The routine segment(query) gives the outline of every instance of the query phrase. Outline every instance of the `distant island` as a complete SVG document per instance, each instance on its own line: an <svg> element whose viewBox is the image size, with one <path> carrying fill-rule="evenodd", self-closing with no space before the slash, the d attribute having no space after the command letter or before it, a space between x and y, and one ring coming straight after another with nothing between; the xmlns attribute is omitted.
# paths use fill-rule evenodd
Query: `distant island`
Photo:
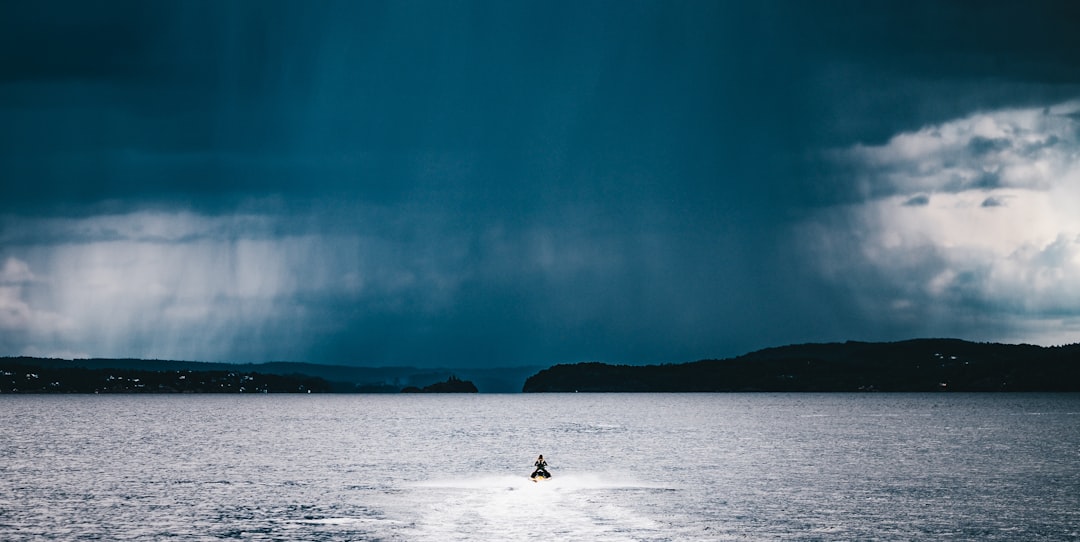
<svg viewBox="0 0 1080 542"><path fill-rule="evenodd" d="M1080 391L1080 344L1052 347L971 342L953 339L919 339L906 341L883 343L856 342L794 345L762 350L734 358L677 364L637 366L596 363L561 364L541 371L526 380L522 392L825 392L1025 391Z"/></svg>
<svg viewBox="0 0 1080 542"><path fill-rule="evenodd" d="M478 393L478 389L472 382L459 379L455 375L451 375L447 381L435 383L422 388L411 386L405 388L400 391L403 393Z"/></svg>

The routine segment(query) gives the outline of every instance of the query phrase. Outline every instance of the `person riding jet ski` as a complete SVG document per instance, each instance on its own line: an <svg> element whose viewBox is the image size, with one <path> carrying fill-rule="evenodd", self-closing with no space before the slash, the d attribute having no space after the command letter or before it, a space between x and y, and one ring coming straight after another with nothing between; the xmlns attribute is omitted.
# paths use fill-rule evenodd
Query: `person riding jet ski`
<svg viewBox="0 0 1080 542"><path fill-rule="evenodd" d="M539 478L544 479L550 478L551 474L546 470L547 464L542 454L541 453L535 462L534 461L535 470L529 477L535 481Z"/></svg>

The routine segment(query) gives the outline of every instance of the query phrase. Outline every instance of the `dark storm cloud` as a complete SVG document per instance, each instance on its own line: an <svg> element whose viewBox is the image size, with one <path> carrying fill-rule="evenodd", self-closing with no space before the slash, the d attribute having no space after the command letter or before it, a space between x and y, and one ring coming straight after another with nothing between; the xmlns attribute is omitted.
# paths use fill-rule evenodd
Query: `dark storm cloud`
<svg viewBox="0 0 1080 542"><path fill-rule="evenodd" d="M672 361L738 353L759 346L805 340L890 337L909 329L885 313L868 320L867 305L821 271L794 231L824 208L898 196L901 211L931 210L954 194L1029 185L980 166L1060 157L1065 135L1025 140L998 135L956 138L962 143L930 157L935 177L893 151L892 138L999 108L1052 105L1079 95L1077 10L1068 3L654 2L481 3L391 2L197 2L1 3L0 25L0 259L35 280L9 280L0 292L0 345L12 351L258 360L277 357L362 362L501 363L581 360ZM865 291L895 284L896 276L867 272ZM950 179L949 160L978 173Z"/></svg>
<svg viewBox="0 0 1080 542"><path fill-rule="evenodd" d="M148 59L143 56L147 51L146 46L152 39L151 28L146 27L146 4L139 2L113 2L106 8L79 3L42 1L38 2L5 2L3 8L5 16L0 22L0 45L5 53L0 82L72 81L82 79L132 79L140 76Z"/></svg>
<svg viewBox="0 0 1080 542"><path fill-rule="evenodd" d="M87 18L49 24L21 42L10 73L17 84L4 88L6 98L29 105L9 112L20 128L43 127L21 146L51 151L22 160L26 170L66 189L70 171L48 172L47 163L62 151L75 169L97 177L85 196L102 199L118 194L192 192L196 198L231 189L276 192L341 189L360 195L400 197L410 184L434 182L423 177L432 157L456 155L458 160L475 164L474 182L529 187L517 179L537 166L548 169L544 182L579 183L567 167L578 155L598 153L601 160L626 161L624 151L633 150L646 167L683 146L708 145L711 134L708 96L714 95L720 76L707 69L719 49L708 40L709 9L702 24L681 13L649 8L631 6L612 15L596 9L569 10L537 5L479 11L441 5L397 3L382 5L272 3L184 3ZM689 127L703 136L675 140L664 136ZM115 36L129 36L114 48L104 36ZM148 186L139 183L146 176L157 181Z"/></svg>
<svg viewBox="0 0 1080 542"><path fill-rule="evenodd" d="M525 4L469 9L431 3L204 3L70 8L63 2L13 6L6 35L15 54L5 74L18 83L2 89L7 117L5 168L35 182L6 185L7 201L56 203L59 198L85 203L136 197L205 205L222 199L227 207L252 192L310 197L331 191L377 201L484 194L486 203L525 211L553 200L590 199L633 213L641 201L664 197L692 207L717 192L761 204L760 198L793 197L789 204L821 189L789 182L802 175L797 157L814 144L878 138L912 122L943 120L977 107L1017 99L1016 87L1000 98L970 103L976 86L996 89L1029 85L1027 101L1062 92L1061 83L1076 82L1067 52L1075 39L1068 8L1024 9L1002 5L885 4L870 10L854 4L742 6L628 4L622 7ZM736 178L758 175L757 183L721 182L720 172ZM873 127L848 126L857 119L875 119Z"/></svg>

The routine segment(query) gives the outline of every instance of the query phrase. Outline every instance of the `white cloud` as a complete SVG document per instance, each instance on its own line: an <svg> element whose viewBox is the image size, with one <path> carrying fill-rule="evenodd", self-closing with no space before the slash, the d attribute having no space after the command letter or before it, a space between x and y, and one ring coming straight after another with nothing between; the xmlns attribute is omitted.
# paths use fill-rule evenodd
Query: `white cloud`
<svg viewBox="0 0 1080 542"><path fill-rule="evenodd" d="M9 244L78 243L113 241L139 241L155 243L183 242L201 239L233 239L239 231L247 238L265 238L273 234L276 225L271 217L255 213L240 213L224 216L208 216L185 211L157 211L148 210L122 214L111 214L77 218L57 217L28 218L19 216L0 216L0 243Z"/></svg>
<svg viewBox="0 0 1080 542"><path fill-rule="evenodd" d="M26 262L20 260L13 257L8 257L0 269L0 284L18 284L33 281L35 278Z"/></svg>
<svg viewBox="0 0 1080 542"><path fill-rule="evenodd" d="M0 287L0 329L21 331L28 328L32 319L32 312L29 306L25 301L21 299L20 290L12 287Z"/></svg>
<svg viewBox="0 0 1080 542"><path fill-rule="evenodd" d="M441 310L453 303L458 286L472 272L460 263L468 252L450 241L396 241L389 237L358 232L316 232L303 223L310 219L267 215L206 216L192 213L143 211L121 215L31 219L7 217L2 236L10 242L0 246L0 307L0 351L90 353L97 357L122 356L215 360L250 361L299 357L321 338L317 333L331 333L341 324L333 316L363 313L428 312Z"/></svg>
<svg viewBox="0 0 1080 542"><path fill-rule="evenodd" d="M841 153L841 159L850 161L855 165L862 192L872 197L884 194L931 192L954 192L1011 188L1047 190L1067 179L1078 180L1077 161L1077 114L1080 110L1079 101L1041 109L1021 109L984 112L910 132L898 134L881 146L857 145Z"/></svg>
<svg viewBox="0 0 1080 542"><path fill-rule="evenodd" d="M66 329L70 326L70 322L58 314L45 310L35 309L26 299L26 290L40 282L26 262L14 257L7 257L0 269L0 333L6 332L24 335L38 335Z"/></svg>
<svg viewBox="0 0 1080 542"><path fill-rule="evenodd" d="M819 269L838 283L848 282L850 291L868 301L892 295L891 307L916 318L936 314L926 325L950 319L992 324L993 333L1010 333L1058 343L1080 340L1080 218L1080 101L1046 108L988 111L895 136L881 146L858 145L837 154L855 174L863 198L857 203L828 209L804 226L804 234L819 261Z"/></svg>
<svg viewBox="0 0 1080 542"><path fill-rule="evenodd" d="M445 231L438 223L394 223L377 210L362 209L337 223L312 215L245 214L210 216L187 212L153 211L75 218L0 217L0 261L7 257L0 283L0 352L88 353L98 357L139 357L240 361L301 359L330 341L378 341L390 321L399 337L457 332L455 319L488 303L500 308L482 312L499 319L501 309L518 310L514 303L540 303L530 314L565 325L596 320L614 296L614 279L626 266L625 253L634 248L646 255L640 265L663 265L663 243L643 237L633 242L582 236L580 220L549 227L520 228L492 227ZM559 286L583 284L595 285L588 304Z"/></svg>
<svg viewBox="0 0 1080 542"><path fill-rule="evenodd" d="M7 351L124 356L218 359L230 352L262 352L303 333L304 305L296 299L308 295L330 295L347 289L346 273L367 273L360 261L360 237L323 237L301 232L273 238L273 219L261 215L207 216L184 212L142 211L128 214L69 218L20 219L6 216L0 273L0 347ZM272 344L259 344L271 334L282 340Z"/></svg>

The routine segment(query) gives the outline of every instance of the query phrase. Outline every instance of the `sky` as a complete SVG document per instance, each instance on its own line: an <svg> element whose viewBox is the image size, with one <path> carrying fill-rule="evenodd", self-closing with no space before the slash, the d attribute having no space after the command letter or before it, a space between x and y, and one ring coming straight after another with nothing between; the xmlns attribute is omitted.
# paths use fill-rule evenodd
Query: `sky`
<svg viewBox="0 0 1080 542"><path fill-rule="evenodd" d="M1080 9L1075 2L610 1L112 1L103 3L0 0L0 355L145 358L248 362L279 360L361 365L467 367L541 365L578 362L671 363L726 357L789 343L943 337L1050 345L1080 342Z"/></svg>

